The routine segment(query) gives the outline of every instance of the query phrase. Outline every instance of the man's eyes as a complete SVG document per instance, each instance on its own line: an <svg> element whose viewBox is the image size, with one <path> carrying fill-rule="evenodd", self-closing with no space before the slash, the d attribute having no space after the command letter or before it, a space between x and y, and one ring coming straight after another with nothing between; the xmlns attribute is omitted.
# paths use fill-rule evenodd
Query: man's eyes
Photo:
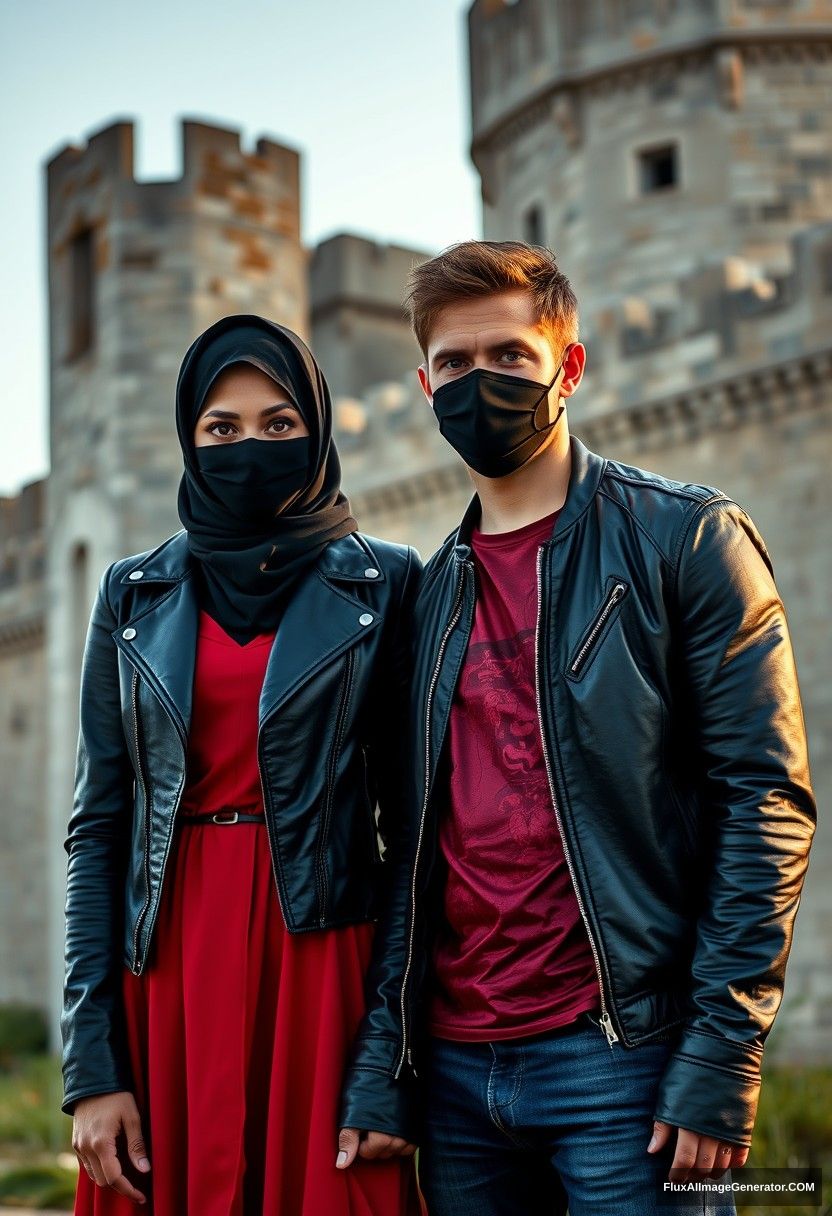
<svg viewBox="0 0 832 1216"><path fill-rule="evenodd" d="M498 361L505 361L514 364L522 361L527 358L526 353L519 350L510 350L501 352ZM450 370L458 370L467 361L461 357L454 357L445 361L441 366Z"/></svg>

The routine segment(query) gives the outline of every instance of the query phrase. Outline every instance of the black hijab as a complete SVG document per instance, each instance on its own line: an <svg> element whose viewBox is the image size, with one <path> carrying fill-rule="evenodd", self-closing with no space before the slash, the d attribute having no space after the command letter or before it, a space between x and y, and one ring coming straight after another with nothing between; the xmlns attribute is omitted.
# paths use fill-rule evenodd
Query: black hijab
<svg viewBox="0 0 832 1216"><path fill-rule="evenodd" d="M205 330L191 345L182 361L176 387L176 424L184 462L177 503L179 517L187 532L189 549L197 562L197 581L202 605L234 639L243 645L261 633L274 630L294 584L330 541L359 529L340 486L340 462L332 437L331 395L322 371L304 342L289 329L252 313L226 316ZM213 381L223 369L236 362L247 362L261 369L283 388L299 411L309 431L307 472L303 486L288 503L275 503L274 512L262 517L256 525L235 515L210 486L199 464L193 436L197 419ZM282 447L293 441L256 440L258 457L280 461ZM238 458L245 440L221 446L238 448Z"/></svg>

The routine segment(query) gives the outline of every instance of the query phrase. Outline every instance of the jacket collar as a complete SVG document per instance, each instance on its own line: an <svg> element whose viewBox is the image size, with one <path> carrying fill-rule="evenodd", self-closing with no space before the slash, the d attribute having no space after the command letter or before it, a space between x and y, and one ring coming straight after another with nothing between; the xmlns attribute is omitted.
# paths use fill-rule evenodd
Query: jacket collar
<svg viewBox="0 0 832 1216"><path fill-rule="evenodd" d="M314 564L302 574L276 627L259 700L260 725L324 665L331 662L382 623L383 614L355 593L349 583L377 584L385 581L385 573L367 538L356 532L330 542ZM158 548L129 566L119 581L140 587L149 583L158 584L157 594L139 595L133 602L131 614L112 633L113 641L133 665L141 671L167 710L186 746L192 714L192 694L198 631L199 607L193 577L193 563L184 529L165 540Z"/></svg>
<svg viewBox="0 0 832 1216"><path fill-rule="evenodd" d="M562 509L555 523L550 542L560 539L577 521L593 500L604 473L607 462L605 458L589 449L576 435L570 433L571 468L566 498ZM481 514L481 501L476 491L469 501L455 535L453 549L455 560L462 561L470 557L472 530L479 522Z"/></svg>
<svg viewBox="0 0 832 1216"><path fill-rule="evenodd" d="M365 582L370 576L376 584L385 581L384 571L366 537L354 532L330 542L322 551L313 567L330 579ZM193 573L194 559L187 544L187 531L183 528L166 539L146 556L128 566L119 580L121 584L175 583ZM367 576L368 569L375 569L378 574Z"/></svg>

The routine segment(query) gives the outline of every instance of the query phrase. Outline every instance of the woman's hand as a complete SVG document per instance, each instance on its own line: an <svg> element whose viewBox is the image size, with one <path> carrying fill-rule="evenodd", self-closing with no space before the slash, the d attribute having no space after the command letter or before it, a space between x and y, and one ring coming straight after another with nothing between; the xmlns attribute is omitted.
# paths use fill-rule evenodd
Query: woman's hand
<svg viewBox="0 0 832 1216"><path fill-rule="evenodd" d="M116 1139L123 1130L130 1162L142 1173L149 1172L150 1166L142 1134L140 1118L134 1095L127 1090L80 1098L74 1105L72 1146L80 1163L92 1179L100 1186L108 1186L118 1193L140 1204L146 1204L146 1196L129 1182L117 1154Z"/></svg>
<svg viewBox="0 0 832 1216"><path fill-rule="evenodd" d="M351 1165L357 1155L370 1159L385 1159L395 1156L413 1156L417 1146L408 1142L403 1138L376 1131L362 1131L352 1128L342 1128L339 1134L339 1150L336 1162L336 1168L345 1169Z"/></svg>

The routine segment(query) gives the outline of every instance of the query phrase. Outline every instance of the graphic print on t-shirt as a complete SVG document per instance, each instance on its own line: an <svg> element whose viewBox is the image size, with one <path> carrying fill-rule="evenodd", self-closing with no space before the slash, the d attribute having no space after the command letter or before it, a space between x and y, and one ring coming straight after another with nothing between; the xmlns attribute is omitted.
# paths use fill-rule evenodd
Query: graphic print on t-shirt
<svg viewBox="0 0 832 1216"><path fill-rule="evenodd" d="M535 630L526 628L513 637L495 642L486 641L470 645L462 678L464 696L469 705L477 701L482 705L482 722L490 727L495 756L488 756L491 747L486 731L475 734L473 751L478 757L480 803L487 797L489 801L489 813L496 811L496 819L507 825L513 846L512 856L519 863L527 861L536 841L549 840L552 823L552 806L542 754L534 688L530 678L534 668ZM486 774L489 770L506 774L511 779L491 792ZM468 779L469 795L476 795L476 773L472 772Z"/></svg>
<svg viewBox="0 0 832 1216"><path fill-rule="evenodd" d="M537 609L536 557L538 545L550 535L555 515L507 534L472 534L477 576L476 606L466 654L454 694L448 726L449 768L444 811L439 824L439 846L445 862L444 920L433 949L434 988L430 1013L431 1032L452 1039L497 1039L538 1032L572 1020L580 1010L596 1007L597 973L564 854L542 748L535 682L535 645Z"/></svg>

